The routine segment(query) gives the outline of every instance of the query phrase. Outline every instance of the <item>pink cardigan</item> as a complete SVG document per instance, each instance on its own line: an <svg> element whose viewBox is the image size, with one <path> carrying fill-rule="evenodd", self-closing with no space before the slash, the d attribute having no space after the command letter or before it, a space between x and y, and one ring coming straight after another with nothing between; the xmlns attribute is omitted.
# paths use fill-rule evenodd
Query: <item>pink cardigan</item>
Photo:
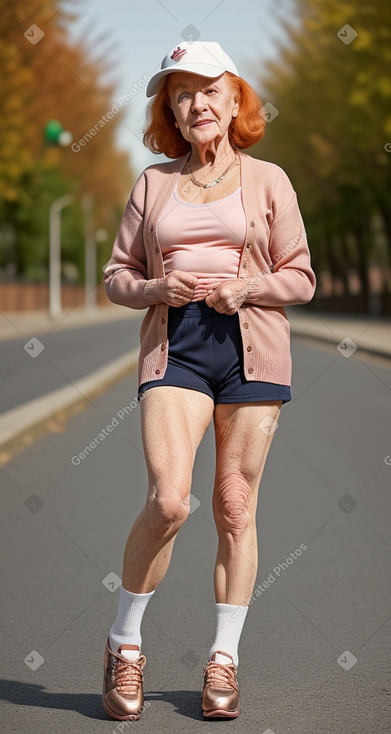
<svg viewBox="0 0 391 734"><path fill-rule="evenodd" d="M244 375L247 380L258 380L291 385L290 329L284 306L302 304L311 300L315 291L316 279L312 269L306 235L295 192L286 173L275 164L253 158L238 150L240 155L242 196L247 225L247 229L237 276L245 278L249 284L249 296L239 310L239 316L244 355ZM164 303L151 304L151 299L144 290L148 280L164 277L163 257L156 233L156 225L187 159L187 154L173 161L153 165L144 170L137 179L126 205L113 246L111 258L104 268L104 279L108 298L115 303L137 309L149 308L141 324L140 335L141 344L138 368L138 384L163 378L167 364L168 349L167 328L168 305Z"/></svg>

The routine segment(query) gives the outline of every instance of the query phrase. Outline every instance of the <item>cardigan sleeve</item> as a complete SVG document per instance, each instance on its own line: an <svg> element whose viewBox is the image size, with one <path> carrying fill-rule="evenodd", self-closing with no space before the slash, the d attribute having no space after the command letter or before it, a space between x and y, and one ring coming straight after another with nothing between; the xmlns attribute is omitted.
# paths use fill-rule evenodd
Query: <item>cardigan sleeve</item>
<svg viewBox="0 0 391 734"><path fill-rule="evenodd" d="M314 295L316 283L316 277L311 265L310 254L304 224L298 204L296 194L286 173L279 167L271 209L271 221L268 248L271 268L248 281L249 291L246 302L268 307L281 307L306 303L310 301Z"/></svg>
<svg viewBox="0 0 391 734"><path fill-rule="evenodd" d="M147 280L147 261L143 237L143 226L145 187L145 177L143 172L137 180L130 195L120 222L112 250L111 257L104 267L104 281L107 296L112 302L137 309L143 309L152 304L144 295L144 290Z"/></svg>

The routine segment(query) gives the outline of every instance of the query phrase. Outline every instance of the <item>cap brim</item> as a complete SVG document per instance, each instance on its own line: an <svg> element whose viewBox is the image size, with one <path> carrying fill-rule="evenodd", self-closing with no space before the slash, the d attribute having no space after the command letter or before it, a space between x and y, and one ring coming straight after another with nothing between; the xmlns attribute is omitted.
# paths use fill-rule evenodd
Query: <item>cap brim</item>
<svg viewBox="0 0 391 734"><path fill-rule="evenodd" d="M212 65L190 63L188 64L182 64L179 66L168 68L160 71L152 77L148 84L146 91L146 96L151 97L158 93L162 88L164 81L164 77L172 73L179 72L189 72L201 76L212 78L217 78L221 76L225 73L225 70L221 71L221 67L212 66Z"/></svg>

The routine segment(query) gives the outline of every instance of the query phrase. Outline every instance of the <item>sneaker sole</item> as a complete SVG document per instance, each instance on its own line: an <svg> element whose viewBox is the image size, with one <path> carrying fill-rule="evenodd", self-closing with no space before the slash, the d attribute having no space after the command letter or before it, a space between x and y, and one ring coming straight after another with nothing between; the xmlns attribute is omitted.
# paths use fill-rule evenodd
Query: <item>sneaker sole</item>
<svg viewBox="0 0 391 734"><path fill-rule="evenodd" d="M104 700L103 702L103 706L107 714L111 717L116 720L124 721L125 720L138 720L140 719L142 714L133 714L121 716L112 712L108 706L106 704Z"/></svg>
<svg viewBox="0 0 391 734"><path fill-rule="evenodd" d="M231 712L226 710L220 710L216 709L218 710L208 711L210 712L203 711L203 716L207 718L219 717L222 718L234 718L240 715L240 709Z"/></svg>

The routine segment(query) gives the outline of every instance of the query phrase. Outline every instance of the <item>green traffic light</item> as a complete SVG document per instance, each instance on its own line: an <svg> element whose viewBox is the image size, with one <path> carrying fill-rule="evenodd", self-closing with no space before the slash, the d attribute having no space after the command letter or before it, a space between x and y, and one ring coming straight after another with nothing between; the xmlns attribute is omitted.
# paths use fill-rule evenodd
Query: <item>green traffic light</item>
<svg viewBox="0 0 391 734"><path fill-rule="evenodd" d="M48 142L53 144L57 144L60 135L63 130L63 126L59 120L53 119L48 122L45 127L44 132L45 138Z"/></svg>

